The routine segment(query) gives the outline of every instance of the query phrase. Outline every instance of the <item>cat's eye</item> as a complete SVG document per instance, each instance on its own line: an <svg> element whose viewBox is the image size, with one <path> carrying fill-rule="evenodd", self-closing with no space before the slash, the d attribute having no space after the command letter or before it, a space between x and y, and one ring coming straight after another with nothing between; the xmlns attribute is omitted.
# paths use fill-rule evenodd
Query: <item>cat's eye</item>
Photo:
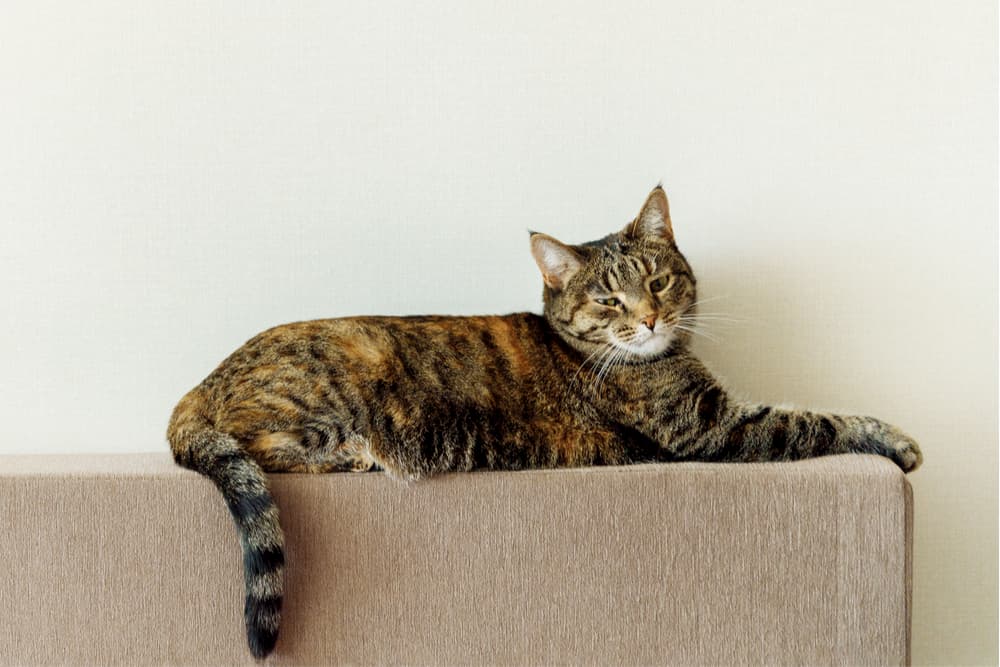
<svg viewBox="0 0 1000 667"><path fill-rule="evenodd" d="M606 298L596 298L595 301L599 304L603 306L610 307L617 307L621 303L619 299L612 297Z"/></svg>
<svg viewBox="0 0 1000 667"><path fill-rule="evenodd" d="M657 293L665 289L668 285L670 281L670 277L666 275L661 276L649 283L649 288L651 293Z"/></svg>

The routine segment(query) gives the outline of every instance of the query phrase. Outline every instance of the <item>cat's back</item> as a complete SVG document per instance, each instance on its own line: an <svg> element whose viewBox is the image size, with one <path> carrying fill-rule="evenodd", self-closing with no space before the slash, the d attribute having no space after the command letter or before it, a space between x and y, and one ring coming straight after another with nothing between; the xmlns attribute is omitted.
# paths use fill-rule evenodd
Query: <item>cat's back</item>
<svg viewBox="0 0 1000 667"><path fill-rule="evenodd" d="M453 357L453 361L486 367L500 355L513 361L517 371L530 372L536 370L525 365L549 353L558 340L542 317L531 313L516 313L506 315L460 316L425 315L413 316L360 316L302 321L280 325L266 330L253 337L225 361L222 365L257 364L308 358L324 362L336 357L344 361L376 366L396 359Z"/></svg>
<svg viewBox="0 0 1000 667"><path fill-rule="evenodd" d="M426 394L454 392L474 394L490 390L517 392L517 387L550 379L558 370L560 359L568 352L543 318L530 312L504 315L470 316L364 316L302 321L276 326L253 337L222 362L199 387L217 403L246 400L256 394L279 388L293 396L324 390L326 385L355 388L378 400L378 393L392 390Z"/></svg>

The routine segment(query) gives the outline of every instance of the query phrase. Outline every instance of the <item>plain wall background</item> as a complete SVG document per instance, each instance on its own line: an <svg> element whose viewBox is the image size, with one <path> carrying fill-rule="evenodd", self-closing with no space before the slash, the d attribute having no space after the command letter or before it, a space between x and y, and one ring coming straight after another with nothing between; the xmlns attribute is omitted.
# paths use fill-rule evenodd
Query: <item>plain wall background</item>
<svg viewBox="0 0 1000 667"><path fill-rule="evenodd" d="M709 330L721 341L698 340L697 350L736 392L758 399L873 414L899 424L923 442L926 466L911 477L916 501L913 655L915 664L997 663L997 6L992 0L952 3L857 0L817 2L440 3L434 8L397 3L118 3L105 0L87 5L38 2L0 8L0 334L0 453L165 450L164 427L175 401L237 346L262 328L292 320L365 313L481 313L539 309L540 281L528 251L526 228L542 230L573 243L589 240L624 225L659 178L668 189L678 241L699 274L707 311L727 313L741 322Z"/></svg>

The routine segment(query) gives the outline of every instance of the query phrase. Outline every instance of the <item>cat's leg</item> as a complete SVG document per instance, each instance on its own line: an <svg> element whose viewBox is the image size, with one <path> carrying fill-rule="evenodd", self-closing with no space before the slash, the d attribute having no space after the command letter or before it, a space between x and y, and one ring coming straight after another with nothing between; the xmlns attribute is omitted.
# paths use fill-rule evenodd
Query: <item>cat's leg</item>
<svg viewBox="0 0 1000 667"><path fill-rule="evenodd" d="M365 436L351 435L340 442L332 443L324 441L316 442L316 436L308 431L294 430L264 433L247 443L246 450L266 472L330 473L335 472L364 472L372 470L384 470L394 477L410 481L441 470L428 459L427 452L436 439L419 429L410 428L373 432Z"/></svg>
<svg viewBox="0 0 1000 667"><path fill-rule="evenodd" d="M845 416L749 404L720 401L714 406L701 405L699 397L699 404L687 420L686 428L668 443L667 452L677 458L719 461L762 461L791 460L840 453L872 453L890 458L906 472L914 470L923 462L919 445L910 437L892 425L871 417Z"/></svg>
<svg viewBox="0 0 1000 667"><path fill-rule="evenodd" d="M379 467L372 454L367 440L357 436L350 436L338 443L318 442L315 433L295 430L262 434L247 444L247 450L266 472L330 473L335 472L365 472Z"/></svg>
<svg viewBox="0 0 1000 667"><path fill-rule="evenodd" d="M444 472L467 471L474 468L475 447L482 446L474 419L457 418L453 413L447 418L427 422L418 414L405 418L397 414L393 419L382 419L380 424L368 434L368 451L377 465L396 478L409 481Z"/></svg>

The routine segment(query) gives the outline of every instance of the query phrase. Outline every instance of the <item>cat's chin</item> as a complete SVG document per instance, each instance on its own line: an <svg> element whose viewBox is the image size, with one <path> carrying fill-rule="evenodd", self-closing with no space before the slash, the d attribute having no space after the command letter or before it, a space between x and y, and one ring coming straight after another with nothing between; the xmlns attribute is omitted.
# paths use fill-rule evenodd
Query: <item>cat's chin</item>
<svg viewBox="0 0 1000 667"><path fill-rule="evenodd" d="M626 343L618 342L617 346L627 351L630 355L633 362L638 362L651 361L661 356L666 353L674 339L673 333L669 331L662 333L658 333L651 335L640 342L632 341Z"/></svg>

